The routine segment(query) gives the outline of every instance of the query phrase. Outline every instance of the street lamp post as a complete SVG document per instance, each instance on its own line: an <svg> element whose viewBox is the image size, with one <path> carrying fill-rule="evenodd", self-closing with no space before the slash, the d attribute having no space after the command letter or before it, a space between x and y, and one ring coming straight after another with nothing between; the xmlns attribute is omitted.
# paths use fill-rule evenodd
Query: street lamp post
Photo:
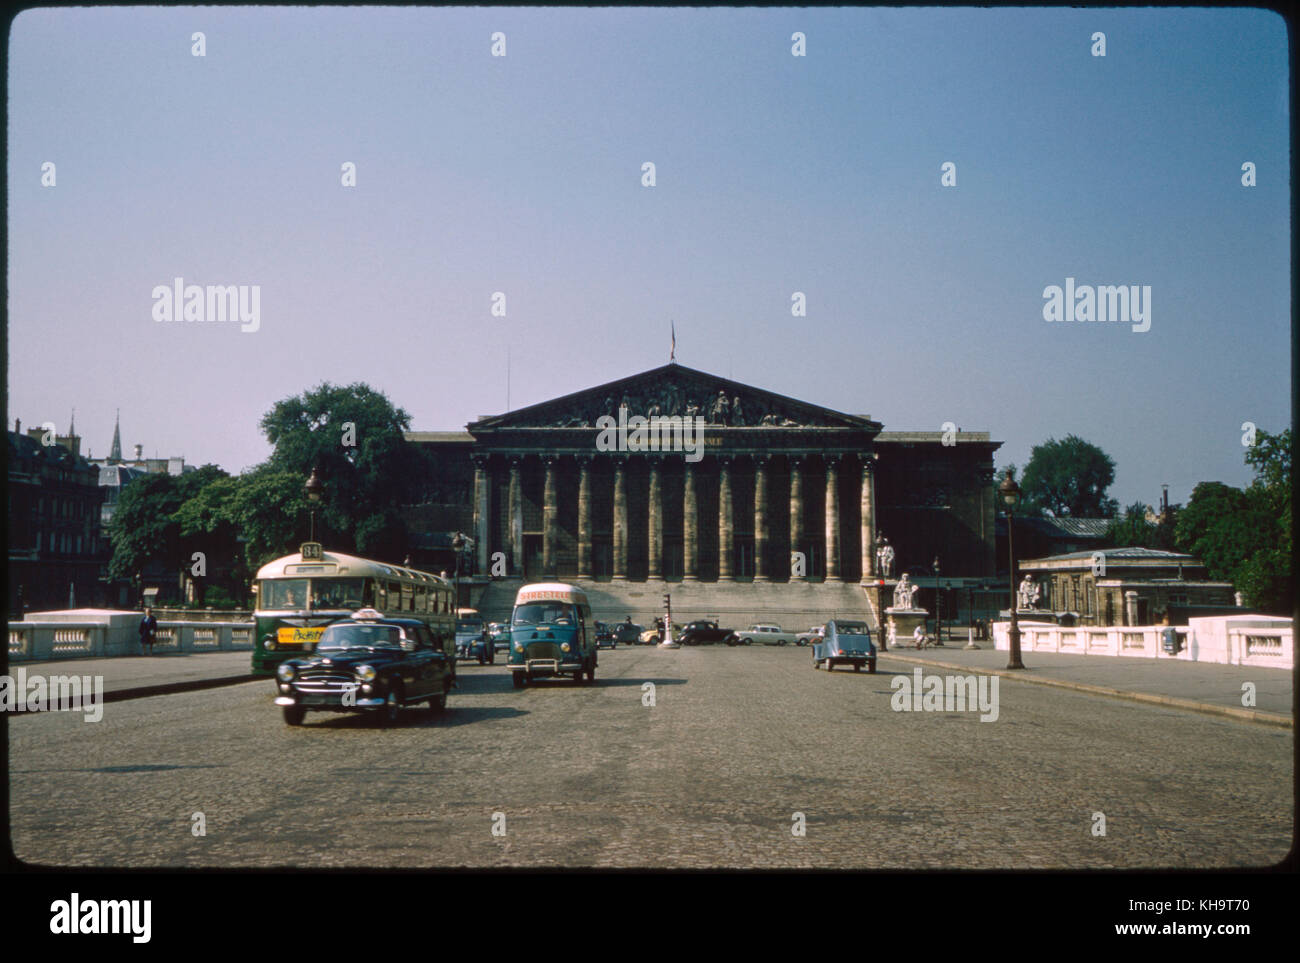
<svg viewBox="0 0 1300 963"><path fill-rule="evenodd" d="M457 530L452 540L452 545L454 552L454 581L455 605L458 611L461 606L461 599L459 591L459 577L463 550L466 543L465 535Z"/></svg>
<svg viewBox="0 0 1300 963"><path fill-rule="evenodd" d="M973 612L973 588L968 584L966 589L968 601L968 643L964 648L968 650L981 648L975 642L974 630L975 622Z"/></svg>
<svg viewBox="0 0 1300 963"><path fill-rule="evenodd" d="M1021 492L1009 469L998 489L1006 507L1009 559L1010 610L1009 641L1009 656L1008 669L1025 669L1021 659L1020 640L1020 632L1018 623L1015 578L1015 559L1013 537L1013 527L1014 509Z"/></svg>
<svg viewBox="0 0 1300 963"><path fill-rule="evenodd" d="M322 498L324 486L318 476L318 466L313 466L310 476L303 486L309 501L310 520L310 536L309 541L315 542L314 528L315 511Z"/></svg>
<svg viewBox="0 0 1300 963"><path fill-rule="evenodd" d="M942 619L941 615L942 593L942 588L940 580L940 561L937 555L932 564L935 580L936 632L936 645L942 646Z"/></svg>

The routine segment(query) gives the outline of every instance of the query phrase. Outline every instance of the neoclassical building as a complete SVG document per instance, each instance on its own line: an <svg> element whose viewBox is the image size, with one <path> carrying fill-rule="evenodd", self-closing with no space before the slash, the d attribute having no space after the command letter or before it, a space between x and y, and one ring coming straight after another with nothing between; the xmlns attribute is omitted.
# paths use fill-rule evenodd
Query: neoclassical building
<svg viewBox="0 0 1300 963"><path fill-rule="evenodd" d="M905 570L929 574L934 557L942 558L945 583L994 575L993 452L1001 445L982 432L887 432L870 416L846 414L676 364L473 422L462 432L410 432L407 438L428 448L435 463L424 514L412 520L430 535L461 530L474 539L474 574L528 580L553 577L578 581L712 583L720 587L740 583L878 584L877 550L885 536L895 550L894 576ZM702 443L692 452L648 446L631 431L624 449L601 443L605 416L618 424L621 417L703 419Z"/></svg>

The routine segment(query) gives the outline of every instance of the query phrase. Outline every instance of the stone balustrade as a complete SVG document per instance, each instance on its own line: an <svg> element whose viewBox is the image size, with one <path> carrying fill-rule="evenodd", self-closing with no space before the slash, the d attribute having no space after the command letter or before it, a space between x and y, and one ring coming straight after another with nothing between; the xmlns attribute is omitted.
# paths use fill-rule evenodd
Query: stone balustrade
<svg viewBox="0 0 1300 963"><path fill-rule="evenodd" d="M1294 664L1293 629L1290 619L1251 615L1192 618L1187 626L1174 626L1179 635L1181 646L1177 656L1164 652L1162 637L1163 626L1065 627L1043 622L1020 622L1021 652L1040 652L1137 657L1291 669ZM1001 621L993 625L995 648L1005 650L1009 648L1008 636L1009 622Z"/></svg>
<svg viewBox="0 0 1300 963"><path fill-rule="evenodd" d="M140 613L105 610L78 610L65 613L39 613L37 618L9 624L9 662L45 661L66 658L90 658L120 656L138 656L142 653L138 633ZM203 622L159 621L154 652L203 652L249 650L253 649L253 622Z"/></svg>

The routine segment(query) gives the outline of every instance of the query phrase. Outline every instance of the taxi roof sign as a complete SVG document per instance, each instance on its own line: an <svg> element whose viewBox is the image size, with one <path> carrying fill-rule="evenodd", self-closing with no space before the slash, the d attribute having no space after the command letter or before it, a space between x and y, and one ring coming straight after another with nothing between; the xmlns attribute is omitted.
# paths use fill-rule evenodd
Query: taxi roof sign
<svg viewBox="0 0 1300 963"><path fill-rule="evenodd" d="M351 618L358 620L377 620L383 618L383 613L372 607L365 607L353 612Z"/></svg>

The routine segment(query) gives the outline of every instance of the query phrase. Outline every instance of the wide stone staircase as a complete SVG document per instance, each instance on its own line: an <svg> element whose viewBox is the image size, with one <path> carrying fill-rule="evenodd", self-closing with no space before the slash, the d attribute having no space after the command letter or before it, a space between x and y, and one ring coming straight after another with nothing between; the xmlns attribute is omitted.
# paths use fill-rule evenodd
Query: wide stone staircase
<svg viewBox="0 0 1300 963"><path fill-rule="evenodd" d="M775 623L788 631L801 632L834 618L866 621L875 633L880 624L867 590L859 584L838 582L818 583L686 582L653 580L642 582L624 582L565 579L588 594L596 620L620 622L629 615L633 621L649 627L663 614L665 593L671 596L672 614L675 625L703 618L717 620L722 628L743 629L756 622ZM500 579L489 582L477 599L477 608L488 621L503 621L509 618L517 589L524 583L519 579Z"/></svg>

